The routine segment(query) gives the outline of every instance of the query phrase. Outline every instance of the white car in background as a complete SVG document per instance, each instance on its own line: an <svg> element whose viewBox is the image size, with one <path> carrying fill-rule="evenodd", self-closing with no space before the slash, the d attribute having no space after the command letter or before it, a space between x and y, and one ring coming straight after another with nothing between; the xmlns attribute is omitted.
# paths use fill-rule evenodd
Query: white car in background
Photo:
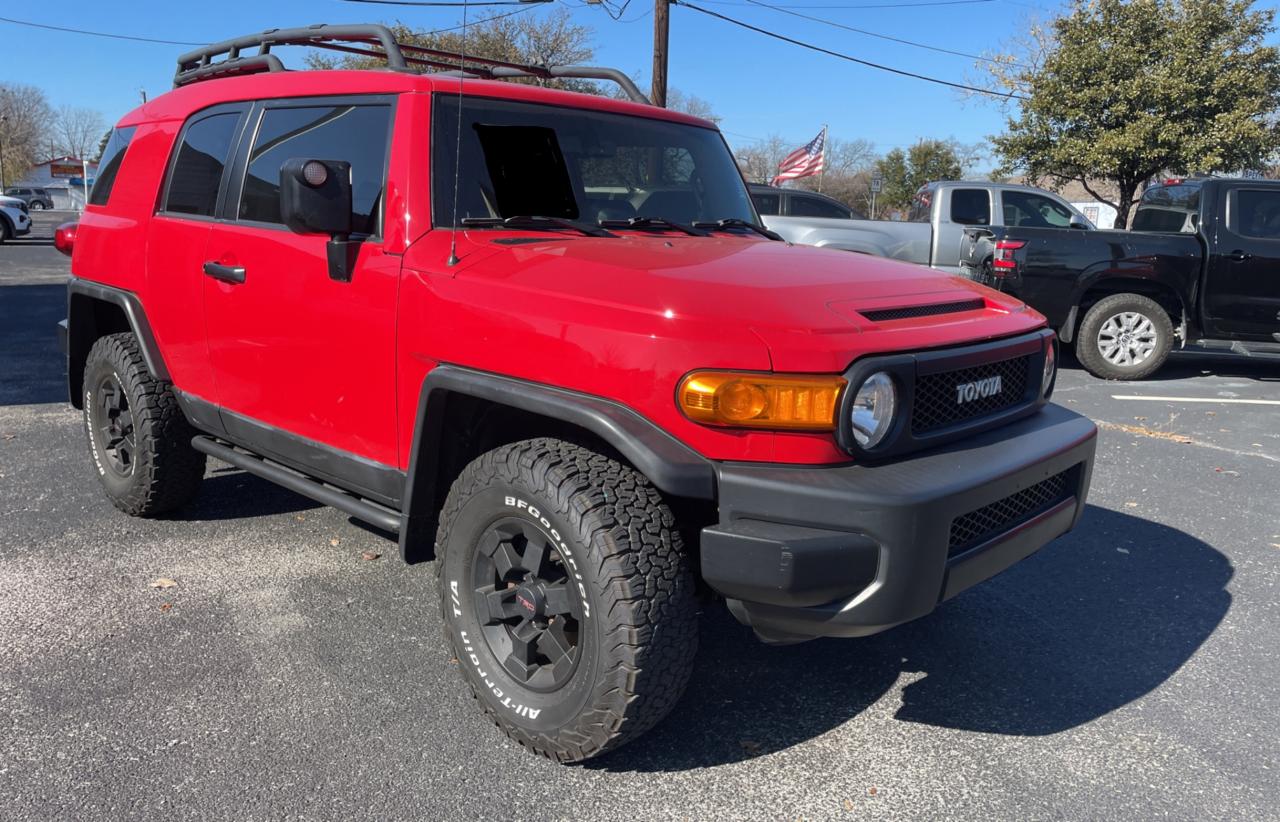
<svg viewBox="0 0 1280 822"><path fill-rule="evenodd" d="M14 237L24 236L30 232L31 222L25 202L15 197L0 196L0 244Z"/></svg>

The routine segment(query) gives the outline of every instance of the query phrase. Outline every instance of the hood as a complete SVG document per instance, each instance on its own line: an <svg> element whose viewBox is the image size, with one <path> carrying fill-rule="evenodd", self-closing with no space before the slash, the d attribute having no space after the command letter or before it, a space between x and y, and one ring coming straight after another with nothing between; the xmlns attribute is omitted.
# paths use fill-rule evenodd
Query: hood
<svg viewBox="0 0 1280 822"><path fill-rule="evenodd" d="M854 354L867 351L920 349L1019 333L1042 325L1044 320L1017 300L983 286L921 266L842 251L724 235L709 237L625 234L617 239L468 231L454 276L541 296L562 294L568 311L585 304L696 323L749 329L771 349L775 369L799 367L841 371ZM966 309L900 319L872 319L863 311L968 303ZM819 355L796 367L785 353L804 350Z"/></svg>

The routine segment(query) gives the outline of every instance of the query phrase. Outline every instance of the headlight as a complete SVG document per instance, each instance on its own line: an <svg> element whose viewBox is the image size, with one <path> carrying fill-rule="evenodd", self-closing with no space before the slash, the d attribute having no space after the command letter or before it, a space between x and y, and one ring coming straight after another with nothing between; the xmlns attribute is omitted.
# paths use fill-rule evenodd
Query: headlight
<svg viewBox="0 0 1280 822"><path fill-rule="evenodd" d="M873 448L881 442L892 426L896 405L896 389L892 378L886 372L875 372L861 384L851 404L851 420L854 439L859 446L865 449Z"/></svg>
<svg viewBox="0 0 1280 822"><path fill-rule="evenodd" d="M1050 338L1046 343L1045 356L1042 379L1042 395L1047 398L1052 391L1056 374L1056 342L1054 338Z"/></svg>

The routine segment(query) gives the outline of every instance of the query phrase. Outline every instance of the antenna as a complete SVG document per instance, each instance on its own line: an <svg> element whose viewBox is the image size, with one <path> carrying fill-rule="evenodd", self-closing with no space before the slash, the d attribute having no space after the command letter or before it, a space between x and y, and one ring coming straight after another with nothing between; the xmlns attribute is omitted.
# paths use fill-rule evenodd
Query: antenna
<svg viewBox="0 0 1280 822"><path fill-rule="evenodd" d="M468 0L463 1L460 53L461 59L460 63L457 120L455 144L455 173L452 210L450 252L446 265L450 267L456 266L459 261L457 254L458 209L460 182L461 154L461 140L464 102L463 89L466 73L467 18Z"/></svg>

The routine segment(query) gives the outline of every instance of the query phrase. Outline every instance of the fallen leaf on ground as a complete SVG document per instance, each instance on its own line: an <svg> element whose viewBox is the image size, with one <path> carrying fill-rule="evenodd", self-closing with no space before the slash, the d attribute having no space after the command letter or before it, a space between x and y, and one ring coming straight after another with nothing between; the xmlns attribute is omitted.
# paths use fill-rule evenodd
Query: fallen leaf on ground
<svg viewBox="0 0 1280 822"><path fill-rule="evenodd" d="M305 519L304 515L300 514L299 514L295 517L297 521L304 521Z"/></svg>
<svg viewBox="0 0 1280 822"><path fill-rule="evenodd" d="M381 554L376 552L370 551L365 551L361 553L361 559L365 561L371 561L376 560L380 558Z"/></svg>
<svg viewBox="0 0 1280 822"><path fill-rule="evenodd" d="M1275 548L1280 549L1280 543L1270 543L1271 547Z"/></svg>
<svg viewBox="0 0 1280 822"><path fill-rule="evenodd" d="M149 587L161 589L165 589L179 586L178 583L173 579L161 577L163 578L158 578L149 583Z"/></svg>
<svg viewBox="0 0 1280 822"><path fill-rule="evenodd" d="M845 799L843 804L846 811L854 811L854 805L853 801L849 799Z"/></svg>
<svg viewBox="0 0 1280 822"><path fill-rule="evenodd" d="M867 796L876 796L879 790L874 786L872 786L867 789Z"/></svg>
<svg viewBox="0 0 1280 822"><path fill-rule="evenodd" d="M1125 501L1125 507L1131 508L1138 507L1138 503L1135 501Z"/></svg>
<svg viewBox="0 0 1280 822"><path fill-rule="evenodd" d="M160 611L165 612L169 611L173 607L172 603L167 602L160 605L159 608Z"/></svg>
<svg viewBox="0 0 1280 822"><path fill-rule="evenodd" d="M340 540L337 538L332 538L330 541L331 546L337 547L340 543Z"/></svg>
<svg viewBox="0 0 1280 822"><path fill-rule="evenodd" d="M7 441L15 439L16 435L11 433L3 434L3 439Z"/></svg>

